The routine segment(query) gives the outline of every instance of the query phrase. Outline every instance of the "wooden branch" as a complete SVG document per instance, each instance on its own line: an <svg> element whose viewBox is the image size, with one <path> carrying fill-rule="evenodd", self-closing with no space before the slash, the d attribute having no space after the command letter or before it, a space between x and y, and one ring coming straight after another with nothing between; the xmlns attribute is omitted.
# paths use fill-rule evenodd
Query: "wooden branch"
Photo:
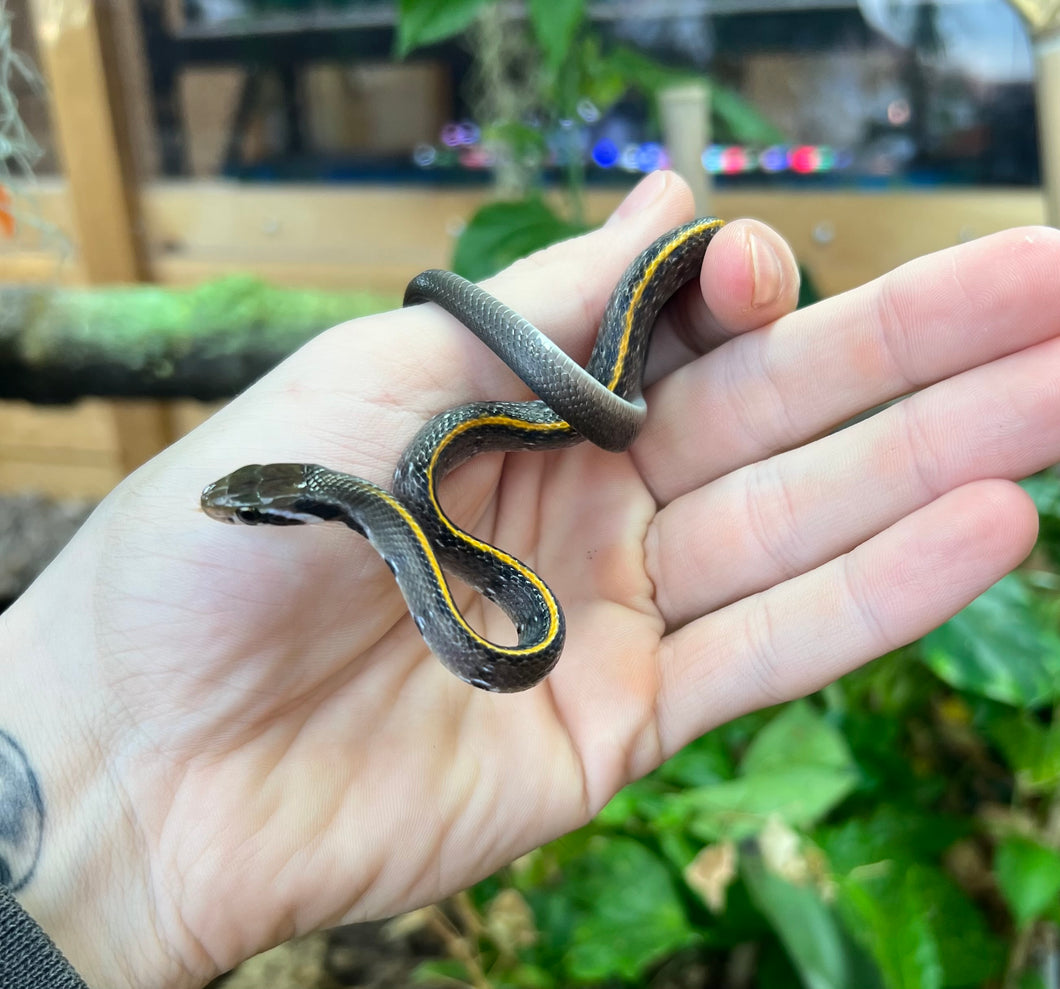
<svg viewBox="0 0 1060 989"><path fill-rule="evenodd" d="M309 338L336 323L395 307L397 299L363 293L324 293L274 288L247 276L235 276L183 291L147 285L91 290L0 287L0 397L44 404L66 403L88 396L139 398L192 398L209 401L230 397L250 384Z"/></svg>

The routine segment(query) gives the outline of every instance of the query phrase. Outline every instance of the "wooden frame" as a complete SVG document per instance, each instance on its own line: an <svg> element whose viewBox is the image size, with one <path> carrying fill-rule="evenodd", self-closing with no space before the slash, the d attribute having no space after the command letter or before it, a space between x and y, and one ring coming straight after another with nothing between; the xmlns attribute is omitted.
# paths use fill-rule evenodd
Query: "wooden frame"
<svg viewBox="0 0 1060 989"><path fill-rule="evenodd" d="M261 186L212 181L150 183L139 189L147 265L158 282L183 285L234 272L249 272L283 284L399 291L417 270L449 264L455 233L484 199L483 191L383 186ZM1039 190L994 190L973 188L942 191L721 192L714 195L713 210L723 216L759 216L786 236L821 290L828 295L856 286L916 256L1007 227L1045 222L1043 197ZM81 248L65 264L42 243L36 250L0 254L0 282L55 281L82 285L90 280ZM76 245L69 186L59 181L42 184L35 196L42 220L67 233ZM586 198L591 220L601 221L621 198L621 192L592 190Z"/></svg>
<svg viewBox="0 0 1060 989"><path fill-rule="evenodd" d="M409 277L424 268L448 265L456 232L484 199L483 191L426 188L240 185L219 181L153 182L137 187L131 179L130 151L105 54L112 40L100 20L111 8L88 0L32 0L40 56L52 92L54 121L66 164L66 179L42 183L33 196L43 228L63 232L76 249L65 259L46 233L17 253L0 249L0 281L82 284L153 280L181 285L236 272L249 272L278 283L400 292ZM858 285L909 259L1004 227L1043 222L1046 213L1041 192L973 189L948 191L724 192L713 195L711 210L723 216L759 216L786 236L820 291L829 295ZM98 495L206 413L188 403L86 403L76 410L40 410L0 402L0 489L30 485L56 493ZM592 190L585 199L591 221L603 220L621 198L621 191Z"/></svg>
<svg viewBox="0 0 1060 989"><path fill-rule="evenodd" d="M266 188L213 182L151 184L141 190L149 264L158 282L185 284L241 270L278 282L336 288L366 287L400 292L410 275L424 268L448 264L455 230L482 200L481 192L383 188ZM788 194L756 192L717 194L714 208L721 214L761 216L785 234L822 292L832 294L862 283L911 258L1001 228L1044 220L1043 196L1034 191L965 190L950 192ZM0 403L0 491L34 488L58 495L102 496L131 468L196 424L212 410L189 402L162 407L91 401L71 410L36 409L16 403ZM66 265L44 249L36 253L0 254L0 281L87 282L86 266L79 252ZM42 218L62 229L72 230L68 187L53 182L37 192ZM622 196L617 192L592 192L587 201L592 218L602 220Z"/></svg>

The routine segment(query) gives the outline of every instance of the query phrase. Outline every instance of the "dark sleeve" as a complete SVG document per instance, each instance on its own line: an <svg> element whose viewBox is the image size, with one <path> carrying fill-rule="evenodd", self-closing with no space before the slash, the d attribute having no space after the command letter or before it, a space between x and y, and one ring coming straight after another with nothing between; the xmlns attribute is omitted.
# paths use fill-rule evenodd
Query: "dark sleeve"
<svg viewBox="0 0 1060 989"><path fill-rule="evenodd" d="M4 989L87 989L87 987L48 936L22 908L8 889L0 882L0 986Z"/></svg>

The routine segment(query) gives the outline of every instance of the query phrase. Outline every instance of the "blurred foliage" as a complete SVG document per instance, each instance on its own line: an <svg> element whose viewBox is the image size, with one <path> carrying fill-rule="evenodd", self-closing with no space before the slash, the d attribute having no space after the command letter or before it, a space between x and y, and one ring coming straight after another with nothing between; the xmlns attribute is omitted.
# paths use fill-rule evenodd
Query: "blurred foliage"
<svg viewBox="0 0 1060 989"><path fill-rule="evenodd" d="M803 700L744 716L695 741L647 777L621 790L591 824L521 859L462 898L452 959L421 966L421 982L505 989L557 989L562 986L803 986L809 989L937 989L978 986L1041 988L1060 961L1060 600L1060 476L1049 470L1024 482L1043 519L1039 544L1028 565L997 584L940 629ZM572 97L588 96L603 110L634 88L647 95L684 76L627 49L604 50L585 24L584 0L530 0L530 21L541 52L543 95L555 115L572 115ZM559 218L533 192L522 201L488 205L470 221L457 251L457 268L477 279L582 227L576 209ZM401 52L461 31L490 0L402 0ZM716 89L712 100L718 130L749 143L772 142L778 135L735 95ZM544 137L509 120L509 142L525 147ZM807 278L801 303L817 296Z"/></svg>
<svg viewBox="0 0 1060 989"><path fill-rule="evenodd" d="M536 49L537 72L532 76L536 91L532 123L522 119L479 121L486 142L496 156L512 156L538 163L531 185L501 211L489 204L471 218L458 243L452 268L466 277L477 280L499 271L514 259L587 229L582 209L584 178L584 150L578 142L578 127L562 127L562 122L578 121L578 102L588 100L602 114L631 93L645 99L654 111L657 93L671 85L704 81L702 74L664 65L631 48L619 45L605 47L586 16L586 0L530 0L527 7L532 46ZM498 14L498 0L400 0L397 50L399 54L458 35L472 26L477 16ZM736 92L713 84L710 99L714 132L724 139L751 144L768 144L782 140L783 135ZM540 197L544 164L550 151L550 142L563 144L565 206L558 214ZM509 30L523 30L522 24L512 21ZM512 254L515 240L520 246L519 254ZM474 56L484 58L480 45ZM502 222L509 225L507 233L500 229Z"/></svg>
<svg viewBox="0 0 1060 989"><path fill-rule="evenodd" d="M545 246L576 235L584 229L578 225L566 222L554 213L542 199L535 197L519 202L492 202L480 208L459 239L453 258L453 269L474 282L488 277L517 260Z"/></svg>
<svg viewBox="0 0 1060 989"><path fill-rule="evenodd" d="M473 978L467 961L424 965L421 978L482 987L677 986L683 972L700 972L701 985L803 986L809 989L935 989L976 986L1043 988L1060 943L1060 647L1056 631L1057 598L1052 563L1060 552L1060 475L1050 470L1024 482L1042 512L1042 537L1029 565L1000 582L936 632L842 679L814 696L742 717L691 743L650 775L620 791L590 825L533 853L471 891L469 899L482 919L461 941L474 946ZM510 913L515 896L525 911L519 931L487 923L500 901Z"/></svg>

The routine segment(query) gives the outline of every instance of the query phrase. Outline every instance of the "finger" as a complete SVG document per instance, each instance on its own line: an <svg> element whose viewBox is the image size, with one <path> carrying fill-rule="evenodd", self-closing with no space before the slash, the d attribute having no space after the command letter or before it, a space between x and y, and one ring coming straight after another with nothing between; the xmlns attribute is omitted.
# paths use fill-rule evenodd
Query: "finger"
<svg viewBox="0 0 1060 989"><path fill-rule="evenodd" d="M588 359L609 296L632 260L656 238L693 218L693 202L688 185L673 172L657 171L642 179L603 227L529 255L482 284L484 288L530 321L582 364ZM500 361L491 354L488 360L495 370ZM469 335L467 329L459 326L460 333ZM500 372L510 380L511 372ZM495 389L499 381L488 386Z"/></svg>
<svg viewBox="0 0 1060 989"><path fill-rule="evenodd" d="M264 379L247 397L268 406L256 418L269 427L256 429L255 437L227 433L228 446L238 445L260 461L311 458L343 464L350 471L373 480L386 479L400 451L428 416L468 400L521 400L532 396L515 374L459 322L434 306L420 306L345 324L317 337ZM693 206L688 186L672 172L656 172L642 180L602 229L555 245L511 266L486 284L486 288L537 325L577 359L587 360L608 298L630 262L656 238L691 218ZM764 237L772 244L783 243L756 226L756 240L728 234L717 249L712 245L706 282L727 320L734 313L738 327L751 321L749 314L760 308L767 318L778 307L763 302L762 273L771 271L757 243ZM316 424L314 449L306 451L304 421L310 415ZM350 422L365 424L355 438L340 424ZM298 447L302 456L286 452L288 447Z"/></svg>
<svg viewBox="0 0 1060 989"><path fill-rule="evenodd" d="M800 279L797 263L790 248L778 233L759 221L742 219L733 221L721 229L710 244L699 281L681 290L664 310L656 327L646 377L650 383L737 335L765 325L793 311L797 305Z"/></svg>
<svg viewBox="0 0 1060 989"><path fill-rule="evenodd" d="M589 357L608 299L630 263L651 242L692 217L692 199L687 185L672 172L655 172L643 179L604 227L533 254L483 283L483 287L537 326L582 364ZM656 328L652 349L654 374L672 368L735 334L771 321L794 307L798 289L798 271L793 255L780 236L761 223L740 220L722 229L709 247L700 286L692 284L667 307ZM475 360L464 362L465 375L477 398L524 398L527 394L511 372L458 322L431 307L423 315L455 332Z"/></svg>
<svg viewBox="0 0 1060 989"><path fill-rule="evenodd" d="M745 334L667 378L648 394L649 420L633 454L659 502L665 502L728 471L799 444L876 405L959 372L1047 339L1060 331L1060 232L1045 227L1008 231L913 261L868 285L787 316L771 326Z"/></svg>
<svg viewBox="0 0 1060 989"><path fill-rule="evenodd" d="M1060 460L1060 339L1056 339L945 380L852 427L735 472L679 498L658 513L646 541L646 561L656 589L656 602L671 627L812 569L849 550L949 490L985 478L1019 479Z"/></svg>
<svg viewBox="0 0 1060 989"><path fill-rule="evenodd" d="M1037 515L1026 493L1008 481L980 481L948 493L846 554L812 571L704 617L667 636L659 660L658 734L663 758L717 724L754 709L808 694L877 656L914 640L943 622L1019 563L1032 548L1037 530Z"/></svg>
<svg viewBox="0 0 1060 989"><path fill-rule="evenodd" d="M252 388L234 406L219 445L261 462L311 459L335 465L378 483L387 483L397 457L429 416L467 401L529 398L529 392L518 378L462 324L434 306L417 306L343 324L313 339ZM561 346L585 360L609 293L632 258L653 239L690 218L694 207L688 186L672 173L658 172L644 178L620 206L608 227L545 249L486 282L486 287L557 339ZM312 443L307 443L307 420L311 425ZM205 483L214 467L204 465ZM245 411L251 403L257 406L252 416Z"/></svg>

